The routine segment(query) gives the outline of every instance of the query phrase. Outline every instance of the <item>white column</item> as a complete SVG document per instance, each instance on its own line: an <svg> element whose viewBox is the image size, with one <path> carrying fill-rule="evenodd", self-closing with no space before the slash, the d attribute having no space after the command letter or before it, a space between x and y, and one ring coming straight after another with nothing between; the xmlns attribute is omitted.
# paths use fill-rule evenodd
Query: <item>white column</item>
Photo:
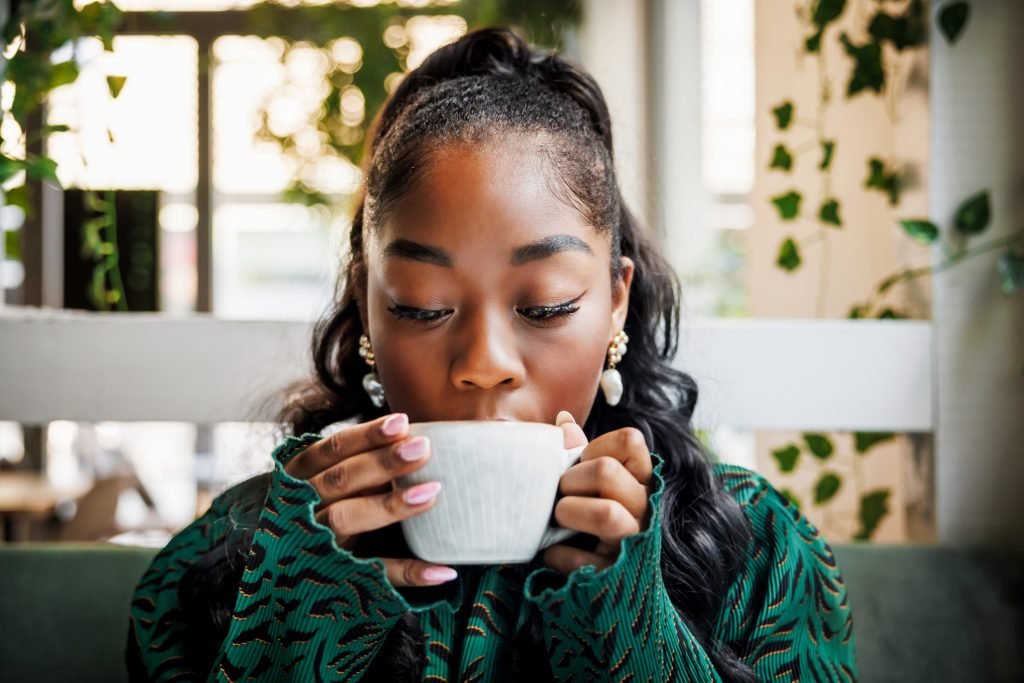
<svg viewBox="0 0 1024 683"><path fill-rule="evenodd" d="M934 312L937 366L936 498L939 540L959 544L994 544L1024 548L1024 373L1024 296L1008 297L1001 293L995 272L999 250L970 259L935 278ZM971 1L971 17L958 42L952 46L935 30L931 54L932 141L930 215L949 226L958 203L979 190L988 189L992 199L992 225L975 243L1005 235L1024 227L1024 118L1024 43L1019 34L1024 25L1024 4L1016 0Z"/></svg>
<svg viewBox="0 0 1024 683"><path fill-rule="evenodd" d="M646 226L651 217L648 178L650 152L648 140L649 116L648 97L648 81L647 2L643 0L584 0L579 39L581 62L599 83L608 104L611 119L618 177L626 203Z"/></svg>

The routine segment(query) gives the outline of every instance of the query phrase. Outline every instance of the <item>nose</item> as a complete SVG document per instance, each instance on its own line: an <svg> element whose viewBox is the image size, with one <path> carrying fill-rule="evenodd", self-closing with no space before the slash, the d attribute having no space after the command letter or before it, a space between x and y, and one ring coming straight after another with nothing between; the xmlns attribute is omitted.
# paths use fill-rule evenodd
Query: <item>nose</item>
<svg viewBox="0 0 1024 683"><path fill-rule="evenodd" d="M450 382L457 390L488 389L500 386L517 387L523 385L525 369L520 356L511 322L496 311L482 312L465 316L458 332L458 339L450 368Z"/></svg>

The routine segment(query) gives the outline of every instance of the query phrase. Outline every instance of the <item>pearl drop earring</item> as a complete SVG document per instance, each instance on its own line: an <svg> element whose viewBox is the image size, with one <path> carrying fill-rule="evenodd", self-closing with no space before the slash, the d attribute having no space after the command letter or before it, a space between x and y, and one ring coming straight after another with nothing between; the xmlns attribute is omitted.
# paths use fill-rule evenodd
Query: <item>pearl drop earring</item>
<svg viewBox="0 0 1024 683"><path fill-rule="evenodd" d="M370 367L371 371L364 376L362 382L363 387L375 407L379 408L383 406L384 402L384 393L383 386L375 369L375 359L368 336L364 334L360 338L360 343L359 354Z"/></svg>
<svg viewBox="0 0 1024 683"><path fill-rule="evenodd" d="M621 361L627 350L628 336L624 331L620 331L610 343L607 354L608 358L608 368L602 373L600 383L606 402L610 406L617 406L623 394L623 383L621 375L615 366Z"/></svg>

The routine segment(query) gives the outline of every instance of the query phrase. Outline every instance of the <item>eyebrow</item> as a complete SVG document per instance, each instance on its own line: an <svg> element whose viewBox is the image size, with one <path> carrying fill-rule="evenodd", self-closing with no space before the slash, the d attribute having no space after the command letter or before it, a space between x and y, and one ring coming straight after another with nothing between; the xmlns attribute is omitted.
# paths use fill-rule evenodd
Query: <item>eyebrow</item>
<svg viewBox="0 0 1024 683"><path fill-rule="evenodd" d="M575 236L563 234L546 237L515 249L510 258L511 265L516 266L529 262L549 257L560 252L571 251L579 251L593 255L593 251L586 242ZM399 239L389 243L382 253L384 258L401 258L451 268L453 263L450 255L444 249L403 239Z"/></svg>
<svg viewBox="0 0 1024 683"><path fill-rule="evenodd" d="M401 258L446 267L452 267L452 260L447 252L439 248L403 239L399 239L388 244L383 251L383 258Z"/></svg>
<svg viewBox="0 0 1024 683"><path fill-rule="evenodd" d="M575 236L564 234L559 234L546 237L532 243L525 245L514 250L511 257L511 265L516 266L528 262L545 258L564 251L581 251L593 256L593 251L585 241Z"/></svg>

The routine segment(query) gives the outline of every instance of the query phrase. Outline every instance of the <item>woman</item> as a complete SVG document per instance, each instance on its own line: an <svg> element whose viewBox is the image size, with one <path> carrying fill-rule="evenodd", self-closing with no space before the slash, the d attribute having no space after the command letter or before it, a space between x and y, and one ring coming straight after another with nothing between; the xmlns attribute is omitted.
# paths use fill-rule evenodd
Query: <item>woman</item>
<svg viewBox="0 0 1024 683"><path fill-rule="evenodd" d="M616 181L608 110L595 80L558 56L540 54L506 30L483 30L442 48L406 77L379 115L368 150L363 198L355 213L346 272L337 306L318 327L314 340L315 380L294 395L284 421L292 433L274 453L275 470L231 489L159 554L136 590L129 636L129 666L137 680L209 679L402 680L843 680L855 678L852 626L844 587L829 546L791 504L759 476L736 467L712 466L690 427L698 392L692 378L670 367L677 341L678 284L625 206ZM397 522L428 511L444 493L435 482L392 492L391 479L422 467L431 454L429 441L408 438L409 421L503 419L561 424L567 448L587 444L580 461L562 476L554 518L579 534L522 565L442 567L412 557ZM324 428L346 419L349 423L325 438Z"/></svg>

